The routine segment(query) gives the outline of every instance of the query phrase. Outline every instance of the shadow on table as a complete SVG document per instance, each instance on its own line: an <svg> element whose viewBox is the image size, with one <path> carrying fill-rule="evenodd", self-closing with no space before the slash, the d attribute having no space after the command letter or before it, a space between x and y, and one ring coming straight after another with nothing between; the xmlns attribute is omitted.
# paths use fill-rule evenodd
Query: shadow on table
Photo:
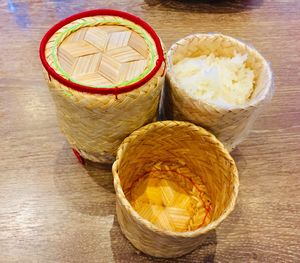
<svg viewBox="0 0 300 263"><path fill-rule="evenodd" d="M159 6L161 7L165 7L171 10L186 12L186 11L200 13L229 13L240 12L244 10L258 8L263 2L263 0L145 0L145 3L151 7Z"/></svg>
<svg viewBox="0 0 300 263"><path fill-rule="evenodd" d="M67 206L70 206L70 209L85 214L96 216L100 216L115 215L115 195L112 181L111 166L105 166L87 161L84 166L79 163L73 154L68 144L66 142L56 157L54 172L54 183L59 193L66 202Z"/></svg>
<svg viewBox="0 0 300 263"><path fill-rule="evenodd" d="M243 174L247 167L247 162L240 149L238 148L236 148L230 153L235 161L236 165L238 169L239 175L240 177Z"/></svg>
<svg viewBox="0 0 300 263"><path fill-rule="evenodd" d="M110 164L102 164L86 160L85 163L84 167L86 170L89 176L100 186L110 192L114 194L115 193L113 184L112 165Z"/></svg>
<svg viewBox="0 0 300 263"><path fill-rule="evenodd" d="M189 254L178 258L172 259L155 258L147 255L135 249L122 233L120 229L119 225L117 221L117 217L115 215L113 225L110 231L111 247L114 259L114 262L120 263L123 262L139 262L143 263L150 262L160 262L165 263L178 262L204 262L208 263L210 262L214 262L215 252L216 252L217 240L216 231L214 230L209 232L205 241L202 246L195 250Z"/></svg>

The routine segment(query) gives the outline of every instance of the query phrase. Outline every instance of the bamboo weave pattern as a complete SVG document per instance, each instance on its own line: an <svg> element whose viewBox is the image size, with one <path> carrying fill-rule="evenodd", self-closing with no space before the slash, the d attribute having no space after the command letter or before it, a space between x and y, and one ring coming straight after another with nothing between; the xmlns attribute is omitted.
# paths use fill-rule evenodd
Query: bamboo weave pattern
<svg viewBox="0 0 300 263"><path fill-rule="evenodd" d="M270 67L264 58L254 49L241 42L230 37L219 34L195 34L182 39L172 45L168 53L168 59L167 86L164 92L164 111L167 118L170 119L189 121L206 128L215 134L224 144L229 152L245 138L255 120L265 104L270 101L273 92L272 77L272 73ZM232 57L236 52L243 54L248 54L246 65L254 70L255 78L255 88L250 100L245 105L228 108L223 108L222 106L209 104L207 102L193 98L187 94L178 82L172 68L174 64L186 57L205 55L213 53L217 56Z"/></svg>
<svg viewBox="0 0 300 263"><path fill-rule="evenodd" d="M183 255L191 251L201 244L206 238L205 233L213 229L223 221L233 209L237 195L239 183L237 170L234 161L221 143L209 132L191 123L174 121L153 122L137 130L127 137L118 149L117 158L113 165L114 184L117 198L117 216L121 229L124 234L136 248L152 256L169 258Z"/></svg>
<svg viewBox="0 0 300 263"><path fill-rule="evenodd" d="M58 49L58 58L62 67L71 77L79 83L92 86L104 86L104 87L117 85L125 81L129 81L140 75L145 69L148 63L149 52L148 47L144 39L138 34L123 26L109 26L101 25L96 27L88 27L82 28L68 36L61 44Z"/></svg>
<svg viewBox="0 0 300 263"><path fill-rule="evenodd" d="M160 69L151 80L142 86L130 92L119 94L117 98L113 95L109 95L93 94L77 91L66 86L45 74L48 85L56 106L57 115L60 128L67 139L71 147L78 151L82 157L93 161L105 163L112 163L114 159L118 147L124 138L130 134L131 132L156 119L160 95L164 79L164 66L163 63ZM79 56L73 64L72 59L77 56L76 52L76 48L71 49L72 56L68 57L63 48L59 50L60 46L63 47L64 40L72 46L76 41L73 42L74 39L82 37L83 32L87 33L87 29L92 30L97 29L100 21L106 20L110 22L102 26L106 29L104 30L120 31L120 24L127 24L131 21L118 17L108 16L96 16L79 19L59 29L49 40L46 46L45 53L48 63L60 74L60 66L63 66L65 70L72 69L69 73L78 76L83 76L78 73L78 61L85 60L85 56ZM132 29L131 36L136 36L135 43L130 45L136 49L139 49L143 57L142 61L147 61L145 68L150 69L149 56L145 59L146 53L141 44L141 37ZM53 46L55 42L62 33L69 29L73 29L61 39L62 44L59 46L57 52L61 59L62 65L57 65L53 56ZM83 63L81 67L85 76L89 76L92 65ZM107 77L105 81L114 81L114 65L109 64L108 76L111 69L111 80ZM99 84L99 79L85 78L86 83L90 83ZM120 57L128 59L132 58L132 52L129 56L126 52L124 56L119 54ZM128 32L129 28L122 26L122 32ZM89 27L84 26L78 28L78 25L84 25L89 22ZM148 35L148 39L154 45L152 38ZM124 39L120 38L115 44L119 41L124 43ZM154 59L156 60L158 56L156 52ZM130 74L125 77L130 78ZM81 48L79 52L82 55ZM113 52L114 48L109 50Z"/></svg>

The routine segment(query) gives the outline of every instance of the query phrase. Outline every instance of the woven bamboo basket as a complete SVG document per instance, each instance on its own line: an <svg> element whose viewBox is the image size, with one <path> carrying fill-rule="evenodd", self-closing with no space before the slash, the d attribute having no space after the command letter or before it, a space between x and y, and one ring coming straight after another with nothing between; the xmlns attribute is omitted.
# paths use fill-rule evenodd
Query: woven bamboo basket
<svg viewBox="0 0 300 263"><path fill-rule="evenodd" d="M118 219L122 232L136 248L149 255L168 258L181 256L195 249L207 238L206 233L216 228L229 214L234 208L239 186L237 169L234 161L222 144L208 131L191 123L174 121L163 121L149 124L132 133L119 147L116 160L113 165L114 184L117 200L116 206Z"/></svg>
<svg viewBox="0 0 300 263"><path fill-rule="evenodd" d="M271 68L263 57L253 48L233 38L219 34L195 34L182 39L172 45L167 55L168 72L167 73L167 84L164 93L163 110L167 119L183 120L192 122L206 128L215 134L224 144L226 148L230 151L245 138L258 114L265 104L271 99L273 91ZM254 71L255 79L254 89L250 98L245 104L228 108L218 105L213 105L205 101L191 97L180 85L173 70L174 65L186 57L194 57L202 55L208 55L212 53L216 56L233 57L236 51L242 54L249 54L245 65Z"/></svg>
<svg viewBox="0 0 300 263"><path fill-rule="evenodd" d="M60 22L48 31L41 42L40 55L45 71L45 76L56 106L58 119L60 128L77 156L98 162L107 163L113 162L118 147L125 137L138 128L156 119L161 90L164 80L165 63L162 45L158 36L149 25L137 17L124 12L113 10L94 10L75 15Z"/></svg>

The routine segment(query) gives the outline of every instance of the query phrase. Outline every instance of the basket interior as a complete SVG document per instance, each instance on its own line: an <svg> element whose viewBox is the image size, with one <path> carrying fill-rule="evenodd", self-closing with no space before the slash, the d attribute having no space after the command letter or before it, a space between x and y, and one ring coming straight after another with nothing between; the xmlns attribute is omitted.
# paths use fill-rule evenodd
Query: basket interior
<svg viewBox="0 0 300 263"><path fill-rule="evenodd" d="M126 192L126 196L135 210L143 217L159 227L165 230L181 232L193 230L206 225L210 222L210 216L211 208L207 190L200 178L197 180L191 180L193 174L187 167L183 167L177 164L167 163L155 163L154 166L135 182L131 186L130 190Z"/></svg>
<svg viewBox="0 0 300 263"><path fill-rule="evenodd" d="M152 129L148 130L128 143L124 154L120 160L119 171L120 182L124 193L131 205L142 217L164 230L179 232L193 231L208 224L221 216L227 208L233 197L234 181L236 169L233 161L225 153L219 142L212 138L207 132L202 129L196 131L190 126L175 126Z"/></svg>
<svg viewBox="0 0 300 263"><path fill-rule="evenodd" d="M250 100L258 99L260 97L265 95L267 89L270 85L271 79L270 70L268 65L264 58L255 50L251 48L245 44L230 37L225 36L217 34L205 35L199 35L191 36L183 40L177 45L174 46L170 53L170 61L172 65L174 65L183 59L187 57L197 57L197 56L213 54L220 57L233 57L236 53L249 54L246 62L246 66L250 68L254 71L255 78L254 89Z"/></svg>

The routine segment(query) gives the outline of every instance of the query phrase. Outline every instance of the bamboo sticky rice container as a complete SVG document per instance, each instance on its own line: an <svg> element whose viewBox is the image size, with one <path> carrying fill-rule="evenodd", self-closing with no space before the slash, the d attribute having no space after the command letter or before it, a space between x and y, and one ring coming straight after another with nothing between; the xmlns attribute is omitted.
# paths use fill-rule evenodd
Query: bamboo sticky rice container
<svg viewBox="0 0 300 263"><path fill-rule="evenodd" d="M119 147L116 160L113 165L113 172L117 203L116 207L118 220L123 233L136 248L149 255L168 258L181 256L191 251L200 245L206 238L205 234L219 225L229 214L234 208L239 186L237 168L232 158L222 144L208 131L191 123L174 121L164 121L149 124L132 133Z"/></svg>
<svg viewBox="0 0 300 263"><path fill-rule="evenodd" d="M219 140L223 142L226 148L230 151L243 140L263 106L271 99L273 91L272 79L272 75L269 64L266 61L255 49L231 37L225 36L221 34L195 34L182 39L172 45L167 55L168 72L167 73L167 87L164 91L164 96L163 109L167 118L170 119L189 121L206 128L215 134ZM179 82L173 69L176 64L185 58L194 57L213 54L217 57L233 57L236 53L247 54L246 66L254 71L254 88L249 100L241 105L234 105L230 107L224 107L223 105L213 104L201 99L190 96L187 90L190 87L183 87Z"/></svg>
<svg viewBox="0 0 300 263"><path fill-rule="evenodd" d="M45 76L50 90L56 105L58 119L60 128L77 155L96 162L111 163L114 159L118 147L124 138L136 129L156 119L158 105L164 77L165 65L162 45L159 38L152 28L145 22L137 17L124 12L113 10L94 10L75 15L61 21L48 31L41 42L40 55L45 71Z"/></svg>

